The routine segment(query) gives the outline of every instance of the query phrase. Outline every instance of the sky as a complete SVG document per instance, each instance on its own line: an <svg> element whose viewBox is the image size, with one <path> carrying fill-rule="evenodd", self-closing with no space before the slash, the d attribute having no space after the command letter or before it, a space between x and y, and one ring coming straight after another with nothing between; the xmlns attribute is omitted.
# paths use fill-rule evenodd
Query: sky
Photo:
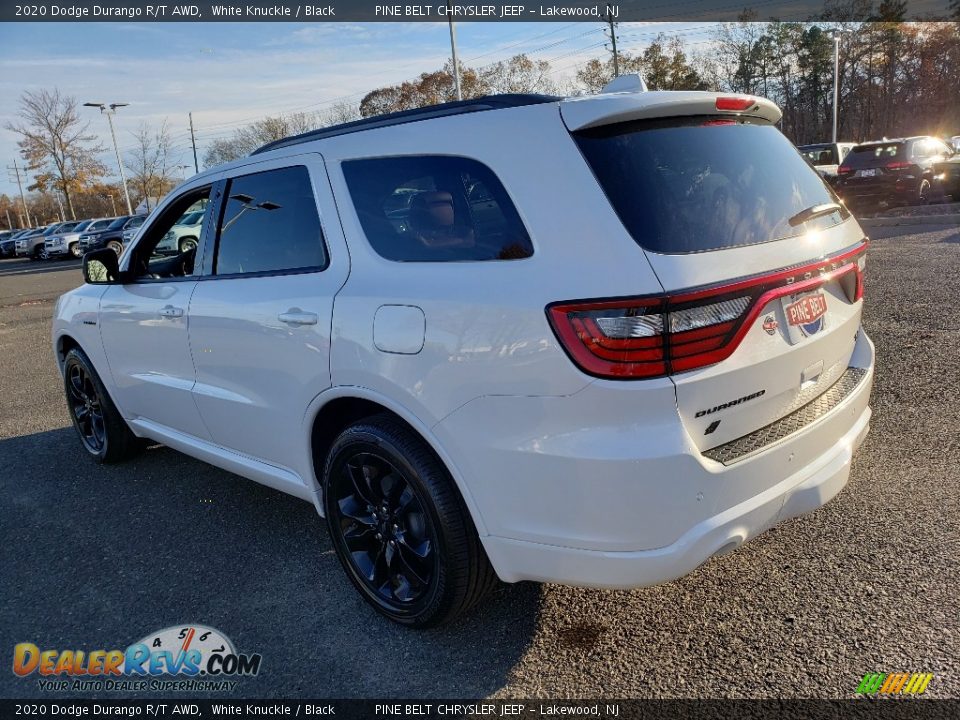
<svg viewBox="0 0 960 720"><path fill-rule="evenodd" d="M2 127L16 115L17 100L25 89L57 88L81 102L128 102L114 117L121 155L127 154L135 143L131 134L143 120L155 126L167 118L179 158L176 164L192 165L187 114L192 111L201 165L204 151L212 140L230 136L234 129L272 113L324 110L340 100L357 103L368 91L440 68L450 55L449 34L447 23L355 23L24 23L0 25L0 159L5 167L17 157L16 134ZM605 36L599 23L461 23L456 26L460 63L477 68L522 52L551 62L556 76L571 75L588 58L605 55ZM692 51L708 44L712 25L701 23L622 23L617 34L623 51L640 51L660 32L679 35ZM90 128L109 150L101 159L115 176L117 172L107 121L93 108L81 108L89 114ZM0 172L0 193L17 193L13 173Z"/></svg>

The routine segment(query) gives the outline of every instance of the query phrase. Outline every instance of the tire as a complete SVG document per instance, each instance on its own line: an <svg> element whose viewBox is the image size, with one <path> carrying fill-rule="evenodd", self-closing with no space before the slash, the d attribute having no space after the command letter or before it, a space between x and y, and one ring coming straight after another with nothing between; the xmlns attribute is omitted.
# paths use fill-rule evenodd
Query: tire
<svg viewBox="0 0 960 720"><path fill-rule="evenodd" d="M106 247L112 249L118 256L122 253L123 247L121 243L117 241L113 240L106 243Z"/></svg>
<svg viewBox="0 0 960 720"><path fill-rule="evenodd" d="M80 247L79 242L69 245L69 252L70 256L76 259L82 258L83 253Z"/></svg>
<svg viewBox="0 0 960 720"><path fill-rule="evenodd" d="M920 183L917 192L917 204L924 205L928 204L931 188L930 180L924 179Z"/></svg>
<svg viewBox="0 0 960 720"><path fill-rule="evenodd" d="M344 430L334 442L326 460L322 481L325 514L335 550L348 576L365 600L384 616L407 627L424 628L447 623L475 606L498 583L465 504L448 472L426 443L402 422L385 413L361 420Z"/></svg>
<svg viewBox="0 0 960 720"><path fill-rule="evenodd" d="M30 256L30 259L37 261L43 259L44 247L41 245L35 247Z"/></svg>
<svg viewBox="0 0 960 720"><path fill-rule="evenodd" d="M196 248L198 243L197 238L191 237L186 237L179 240L178 247L181 254L186 252L191 249Z"/></svg>
<svg viewBox="0 0 960 720"><path fill-rule="evenodd" d="M135 455L142 447L141 441L131 431L113 403L88 357L77 347L68 352L64 362L64 388L69 413L84 449L100 463L110 464L122 461Z"/></svg>

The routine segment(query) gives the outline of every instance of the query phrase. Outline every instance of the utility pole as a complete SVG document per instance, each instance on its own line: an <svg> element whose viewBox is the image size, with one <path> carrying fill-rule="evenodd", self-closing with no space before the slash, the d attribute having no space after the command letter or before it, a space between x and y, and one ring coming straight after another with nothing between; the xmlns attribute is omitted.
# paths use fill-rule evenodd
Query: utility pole
<svg viewBox="0 0 960 720"><path fill-rule="evenodd" d="M31 225L31 220L24 196L19 170L16 160L14 158L13 169L15 173L22 205L26 219L26 223L28 227Z"/></svg>
<svg viewBox="0 0 960 720"><path fill-rule="evenodd" d="M606 7L606 12L605 19L609 26L609 31L612 48L614 78L619 77L619 61L616 40L616 24L614 21L614 17L611 6L609 3Z"/></svg>
<svg viewBox="0 0 960 720"><path fill-rule="evenodd" d="M117 161L127 205L128 214L133 215L133 210L128 190L122 162L120 158L112 117L118 108L123 107L128 105L128 103L112 103L108 105L104 103L96 102L87 102L84 106L99 108L102 114L107 116L109 124Z"/></svg>
<svg viewBox="0 0 960 720"><path fill-rule="evenodd" d="M116 217L117 215L114 195L113 194L109 194L108 196L111 202L113 216Z"/></svg>
<svg viewBox="0 0 960 720"><path fill-rule="evenodd" d="M447 0L448 16L449 27L452 56L453 71L456 94L457 101L463 100L462 95L458 57L457 53L455 29L451 5L451 0Z"/></svg>
<svg viewBox="0 0 960 720"><path fill-rule="evenodd" d="M199 173L196 144L194 131L194 127L192 119L192 112L188 113L189 119L191 140L193 153L195 173Z"/></svg>

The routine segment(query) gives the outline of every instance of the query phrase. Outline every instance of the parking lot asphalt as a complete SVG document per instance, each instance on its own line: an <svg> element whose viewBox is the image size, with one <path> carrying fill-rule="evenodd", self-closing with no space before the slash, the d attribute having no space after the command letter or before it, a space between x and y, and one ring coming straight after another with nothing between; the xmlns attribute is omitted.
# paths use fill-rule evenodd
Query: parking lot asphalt
<svg viewBox="0 0 960 720"><path fill-rule="evenodd" d="M851 697L865 672L933 672L929 697L960 697L960 433L956 414L960 395L960 229L948 228L900 236L885 227L868 251L866 325L878 348L872 432L856 457L849 485L834 501L811 515L787 523L676 582L635 591L603 591L526 583L502 587L484 607L451 626L425 632L405 630L374 615L349 584L336 561L325 527L310 505L158 446L123 466L99 467L86 457L71 429L49 343L50 320L56 295L80 283L79 265L0 261L0 657L0 697L57 697L9 671L14 643L29 641L44 649L122 649L154 630L183 623L202 623L224 631L241 652L262 654L261 674L242 681L233 695L244 697L766 697Z"/></svg>

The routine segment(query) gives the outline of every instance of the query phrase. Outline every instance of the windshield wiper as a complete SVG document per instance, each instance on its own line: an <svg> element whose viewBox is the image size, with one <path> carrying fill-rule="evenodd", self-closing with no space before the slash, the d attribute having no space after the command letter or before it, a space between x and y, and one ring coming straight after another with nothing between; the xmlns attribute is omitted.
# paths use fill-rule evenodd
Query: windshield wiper
<svg viewBox="0 0 960 720"><path fill-rule="evenodd" d="M788 224L792 227L802 224L814 218L833 213L841 210L842 206L837 203L831 202L813 206L803 210L788 219Z"/></svg>

